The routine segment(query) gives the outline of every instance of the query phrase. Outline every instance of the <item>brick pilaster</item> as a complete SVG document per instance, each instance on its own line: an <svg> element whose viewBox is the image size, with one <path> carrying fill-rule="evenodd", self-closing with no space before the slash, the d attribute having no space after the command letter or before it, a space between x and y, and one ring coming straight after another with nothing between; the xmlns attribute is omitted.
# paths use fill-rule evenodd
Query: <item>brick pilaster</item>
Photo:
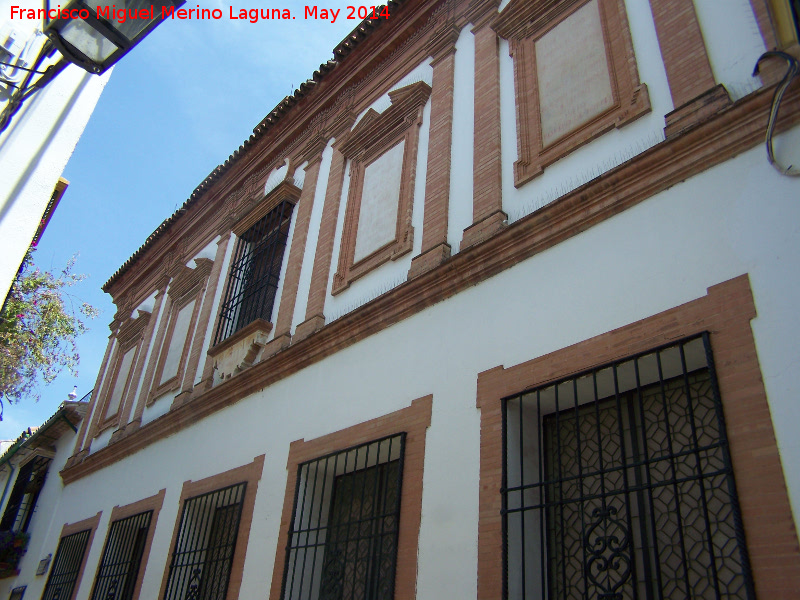
<svg viewBox="0 0 800 600"><path fill-rule="evenodd" d="M297 326L295 333L296 339L302 339L321 328L325 324L324 307L326 297L332 259L336 226L338 217L345 170L345 158L338 148L338 144L332 148L333 152L317 243L307 306L305 321Z"/></svg>
<svg viewBox="0 0 800 600"><path fill-rule="evenodd" d="M502 229L508 218L502 210L502 195L501 182L502 176L501 153L499 50L498 37L489 24L489 20L485 17L476 24L472 31L475 37L474 122L473 179L473 224L464 231L461 245L462 249L480 242ZM496 14L493 10L486 15L490 17Z"/></svg>
<svg viewBox="0 0 800 600"><path fill-rule="evenodd" d="M451 249L447 242L452 140L455 52L455 38L435 57L433 63L433 81L431 97L431 113L426 180L422 243L421 253L412 260L408 278L413 278L434 268L449 257Z"/></svg>
<svg viewBox="0 0 800 600"><path fill-rule="evenodd" d="M705 44L692 0L650 0L655 26L672 98L674 110L666 116L666 133L668 137L708 117L731 102L723 86L717 86L710 64Z"/></svg>
<svg viewBox="0 0 800 600"><path fill-rule="evenodd" d="M276 322L274 339L265 347L264 355L268 356L275 353L289 344L291 340L291 328L303 259L305 253L311 214L313 206L321 158L321 148L314 158L310 159L309 164L305 169L306 173L302 192L296 208L296 221L287 264L278 315Z"/></svg>

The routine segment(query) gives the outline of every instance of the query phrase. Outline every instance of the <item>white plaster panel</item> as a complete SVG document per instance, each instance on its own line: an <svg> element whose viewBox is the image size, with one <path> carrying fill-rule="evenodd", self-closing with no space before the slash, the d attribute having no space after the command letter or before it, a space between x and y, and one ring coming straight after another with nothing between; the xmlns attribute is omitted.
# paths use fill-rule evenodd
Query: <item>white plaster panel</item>
<svg viewBox="0 0 800 600"><path fill-rule="evenodd" d="M196 300L192 300L188 304L181 308L175 317L175 324L165 359L161 377L159 384L163 383L171 379L177 375L184 347L191 322L191 319Z"/></svg>
<svg viewBox="0 0 800 600"><path fill-rule="evenodd" d="M355 263L394 240L396 235L398 208L405 141L403 140L380 156L365 169L354 258Z"/></svg>
<svg viewBox="0 0 800 600"><path fill-rule="evenodd" d="M104 416L109 417L115 415L119 407L126 384L131 370L133 359L136 353L136 347L134 346L126 352L121 361L117 377L107 405L107 409Z"/></svg>
<svg viewBox="0 0 800 600"><path fill-rule="evenodd" d="M728 0L724 2L717 0L694 0L695 10L706 46L710 64L716 81L724 85L734 100L741 98L761 86L760 79L752 77L752 72L760 55L766 50L750 0Z"/></svg>
<svg viewBox="0 0 800 600"><path fill-rule="evenodd" d="M545 168L543 173L518 189L514 185L513 163L517 160L517 137L513 66L507 40L500 41L501 113L501 142L503 166L502 178L503 208L512 222L535 211L583 184L608 171L664 139L663 129L665 125L664 116L673 109L671 96L656 34L649 3L636 0L627 0L626 9L640 81L647 85L652 111L620 129L613 129Z"/></svg>
<svg viewBox="0 0 800 600"><path fill-rule="evenodd" d="M547 146L614 106L614 101L597 0L592 0L554 27L535 43L539 98L543 144Z"/></svg>

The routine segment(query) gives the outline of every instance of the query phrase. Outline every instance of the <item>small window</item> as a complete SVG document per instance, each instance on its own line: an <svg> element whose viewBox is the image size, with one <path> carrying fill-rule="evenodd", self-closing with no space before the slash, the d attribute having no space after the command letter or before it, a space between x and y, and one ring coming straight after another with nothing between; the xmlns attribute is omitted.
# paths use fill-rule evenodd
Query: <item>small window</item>
<svg viewBox="0 0 800 600"><path fill-rule="evenodd" d="M153 511L148 511L115 521L111 525L91 598L95 600L131 600L135 589Z"/></svg>
<svg viewBox="0 0 800 600"><path fill-rule="evenodd" d="M753 600L754 596L722 411L707 337L702 336L589 371L503 401L504 457L502 504L507 597L516 600L583 598L680 598Z"/></svg>
<svg viewBox="0 0 800 600"><path fill-rule="evenodd" d="M42 596L42 600L72 600L74 589L82 568L82 564L92 529L87 529L61 538L50 574Z"/></svg>
<svg viewBox="0 0 800 600"><path fill-rule="evenodd" d="M8 600L23 600L24 594L26 590L26 586L21 586L15 588L11 590L11 593Z"/></svg>
<svg viewBox="0 0 800 600"><path fill-rule="evenodd" d="M21 467L8 501L0 526L0 530L25 532L28 528L42 487L43 487L51 459L47 457L37 456Z"/></svg>
<svg viewBox="0 0 800 600"><path fill-rule="evenodd" d="M394 588L403 457L405 434L399 434L332 454L298 465L298 480L288 546L282 596L283 600L391 600L394 596Z"/></svg>
<svg viewBox="0 0 800 600"><path fill-rule="evenodd" d="M178 533L169 570L169 576L164 600L224 600L227 594L238 530L247 484L243 482L220 490L187 499L184 504Z"/></svg>
<svg viewBox="0 0 800 600"><path fill-rule="evenodd" d="M279 283L284 253L287 242L294 204L288 200L284 200L240 236L234 252L224 299L214 343L218 344L256 320L271 321L273 307Z"/></svg>

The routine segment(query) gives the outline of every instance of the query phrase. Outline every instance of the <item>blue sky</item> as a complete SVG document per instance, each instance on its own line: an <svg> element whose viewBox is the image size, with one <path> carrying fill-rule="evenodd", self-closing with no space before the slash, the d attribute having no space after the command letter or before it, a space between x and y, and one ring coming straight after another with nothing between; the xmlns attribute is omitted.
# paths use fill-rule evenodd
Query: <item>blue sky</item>
<svg viewBox="0 0 800 600"><path fill-rule="evenodd" d="M187 199L196 186L246 139L262 118L324 62L332 58L332 50L360 21L347 19L346 3L318 6L341 11L336 22L303 19L305 2L280 0L266 4L255 0L245 0L241 3L199 2L201 8L221 8L222 20L177 20L164 22L116 66L63 176L71 182L40 243L34 259L41 268L61 269L73 254L79 254L75 272L88 274L87 280L71 289L72 295L101 309L102 315L90 323L91 331L78 340L81 359L78 378L64 373L49 387L42 387L39 403L28 401L5 407L0 439L15 439L24 428L43 424L76 384L80 397L92 389L105 351L115 307L99 287L131 256L153 230ZM292 20L263 20L256 23L228 19L231 4L235 9L272 8L290 9L296 18ZM197 7L198 1L186 3L185 8Z"/></svg>

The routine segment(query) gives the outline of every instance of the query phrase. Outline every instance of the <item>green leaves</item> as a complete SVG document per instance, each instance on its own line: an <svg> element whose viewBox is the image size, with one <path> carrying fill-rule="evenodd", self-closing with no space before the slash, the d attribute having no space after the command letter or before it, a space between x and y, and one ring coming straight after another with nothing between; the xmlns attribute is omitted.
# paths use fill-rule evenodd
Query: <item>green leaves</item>
<svg viewBox="0 0 800 600"><path fill-rule="evenodd" d="M35 268L30 250L21 271L10 292L0 319L0 407L3 401L14 403L25 397L32 397L38 401L38 378L48 384L65 368L76 374L79 358L75 339L87 330L85 320L95 318L100 312L85 302L76 301L66 290L84 279L85 275L71 273L75 262L74 256L58 275Z"/></svg>

